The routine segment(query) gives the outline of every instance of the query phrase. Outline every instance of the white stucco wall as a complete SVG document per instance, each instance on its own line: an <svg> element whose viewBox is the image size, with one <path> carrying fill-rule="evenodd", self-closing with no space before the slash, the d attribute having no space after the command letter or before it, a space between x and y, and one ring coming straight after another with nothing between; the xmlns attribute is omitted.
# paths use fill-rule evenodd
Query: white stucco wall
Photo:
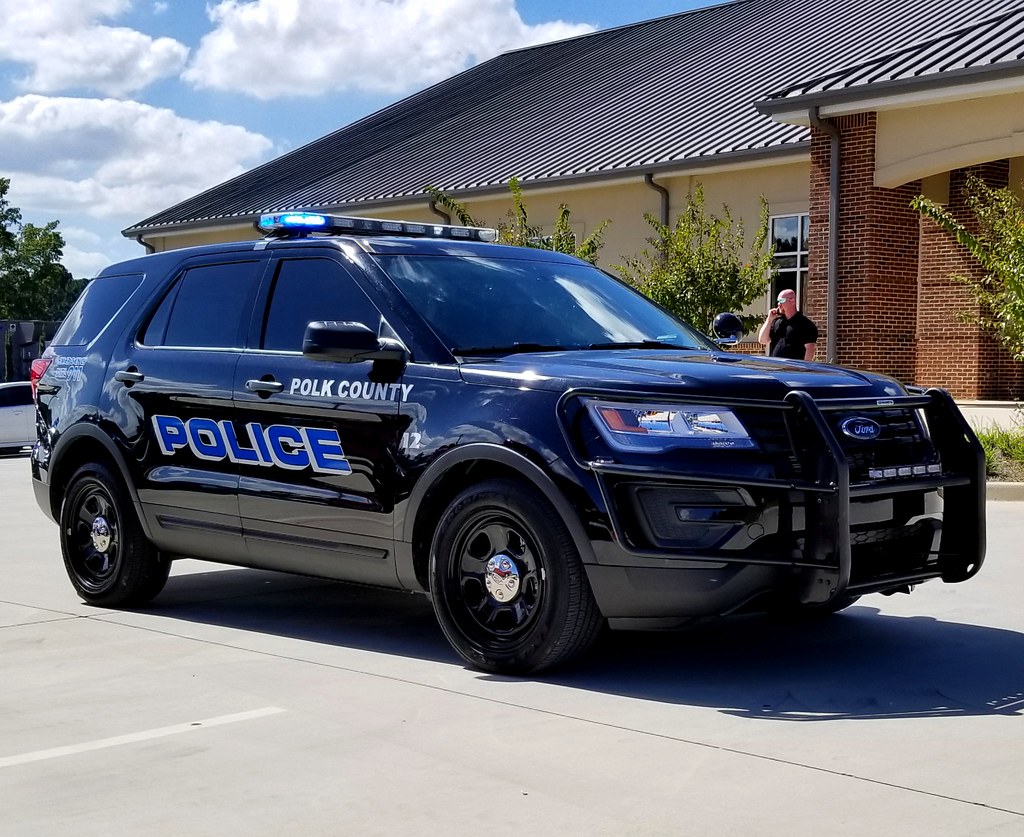
<svg viewBox="0 0 1024 837"><path fill-rule="evenodd" d="M599 257L600 265L609 268L642 251L653 231L644 218L644 212L658 216L661 210L661 195L644 183L642 175L630 178L588 186L534 188L529 184L524 185L524 199L530 222L548 232L552 230L561 202L568 205L573 228L579 238L589 235L605 220L610 221L603 235L604 244ZM671 223L684 204L687 194L699 182L704 185L706 210L720 215L722 203L728 205L734 220L744 222L748 241L752 239L760 214L759 196L764 194L773 215L807 212L809 167L807 159L773 165L659 176L654 180L670 191L669 219ZM167 236L155 236L149 239L158 251L215 242L243 240L256 237L251 225L237 224ZM497 196L465 199L465 206L480 223L495 225L504 220L512 204L508 192ZM422 221L438 221L437 216L430 213L425 200L402 206L366 208L359 215Z"/></svg>
<svg viewBox="0 0 1024 837"><path fill-rule="evenodd" d="M877 112L875 185L891 188L928 176L994 160L1024 157L1024 93L1018 93ZM1019 162L1011 173L1011 180L1018 184L1024 172Z"/></svg>

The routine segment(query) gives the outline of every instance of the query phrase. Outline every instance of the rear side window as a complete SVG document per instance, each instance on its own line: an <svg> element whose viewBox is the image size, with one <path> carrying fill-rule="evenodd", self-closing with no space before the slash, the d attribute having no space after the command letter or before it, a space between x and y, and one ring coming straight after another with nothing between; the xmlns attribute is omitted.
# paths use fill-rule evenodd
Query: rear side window
<svg viewBox="0 0 1024 837"><path fill-rule="evenodd" d="M92 342L110 321L140 284L143 278L142 274L125 274L99 277L89 282L51 341L52 346L82 346Z"/></svg>
<svg viewBox="0 0 1024 837"><path fill-rule="evenodd" d="M145 329L142 339L143 345L205 348L241 348L244 344L252 303L262 266L261 262L251 261L198 266L188 269L165 296Z"/></svg>

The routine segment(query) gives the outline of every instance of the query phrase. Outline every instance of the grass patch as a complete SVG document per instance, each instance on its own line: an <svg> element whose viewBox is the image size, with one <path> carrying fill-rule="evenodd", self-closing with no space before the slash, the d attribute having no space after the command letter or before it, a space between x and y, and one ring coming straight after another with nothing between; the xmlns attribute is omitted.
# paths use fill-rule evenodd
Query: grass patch
<svg viewBox="0 0 1024 837"><path fill-rule="evenodd" d="M991 426L975 431L984 449L988 476L993 479L1011 481L1024 481L1024 428L1005 428L997 426Z"/></svg>

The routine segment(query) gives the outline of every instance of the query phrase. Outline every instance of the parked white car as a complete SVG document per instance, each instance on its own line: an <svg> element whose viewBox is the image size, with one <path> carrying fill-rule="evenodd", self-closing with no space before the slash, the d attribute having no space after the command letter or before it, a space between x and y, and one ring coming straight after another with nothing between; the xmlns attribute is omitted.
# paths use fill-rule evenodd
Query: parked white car
<svg viewBox="0 0 1024 837"><path fill-rule="evenodd" d="M0 383L0 452L14 451L34 444L36 439L35 409L29 382Z"/></svg>

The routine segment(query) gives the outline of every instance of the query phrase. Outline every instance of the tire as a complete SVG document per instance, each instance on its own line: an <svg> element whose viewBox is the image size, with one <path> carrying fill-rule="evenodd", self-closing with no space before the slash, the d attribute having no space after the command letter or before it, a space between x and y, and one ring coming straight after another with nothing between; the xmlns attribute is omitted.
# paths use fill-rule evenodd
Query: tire
<svg viewBox="0 0 1024 837"><path fill-rule="evenodd" d="M513 480L493 479L470 487L456 497L439 521L431 546L430 577L433 608L444 634L460 656L475 668L506 674L530 674L562 664L583 653L595 639L603 623L578 552L566 526L552 505L540 494Z"/></svg>
<svg viewBox="0 0 1024 837"><path fill-rule="evenodd" d="M70 481L61 510L61 547L66 571L79 596L87 603L109 607L130 607L148 602L162 590L169 574L170 564L146 539L130 499L120 480L103 464L92 463L79 468Z"/></svg>

